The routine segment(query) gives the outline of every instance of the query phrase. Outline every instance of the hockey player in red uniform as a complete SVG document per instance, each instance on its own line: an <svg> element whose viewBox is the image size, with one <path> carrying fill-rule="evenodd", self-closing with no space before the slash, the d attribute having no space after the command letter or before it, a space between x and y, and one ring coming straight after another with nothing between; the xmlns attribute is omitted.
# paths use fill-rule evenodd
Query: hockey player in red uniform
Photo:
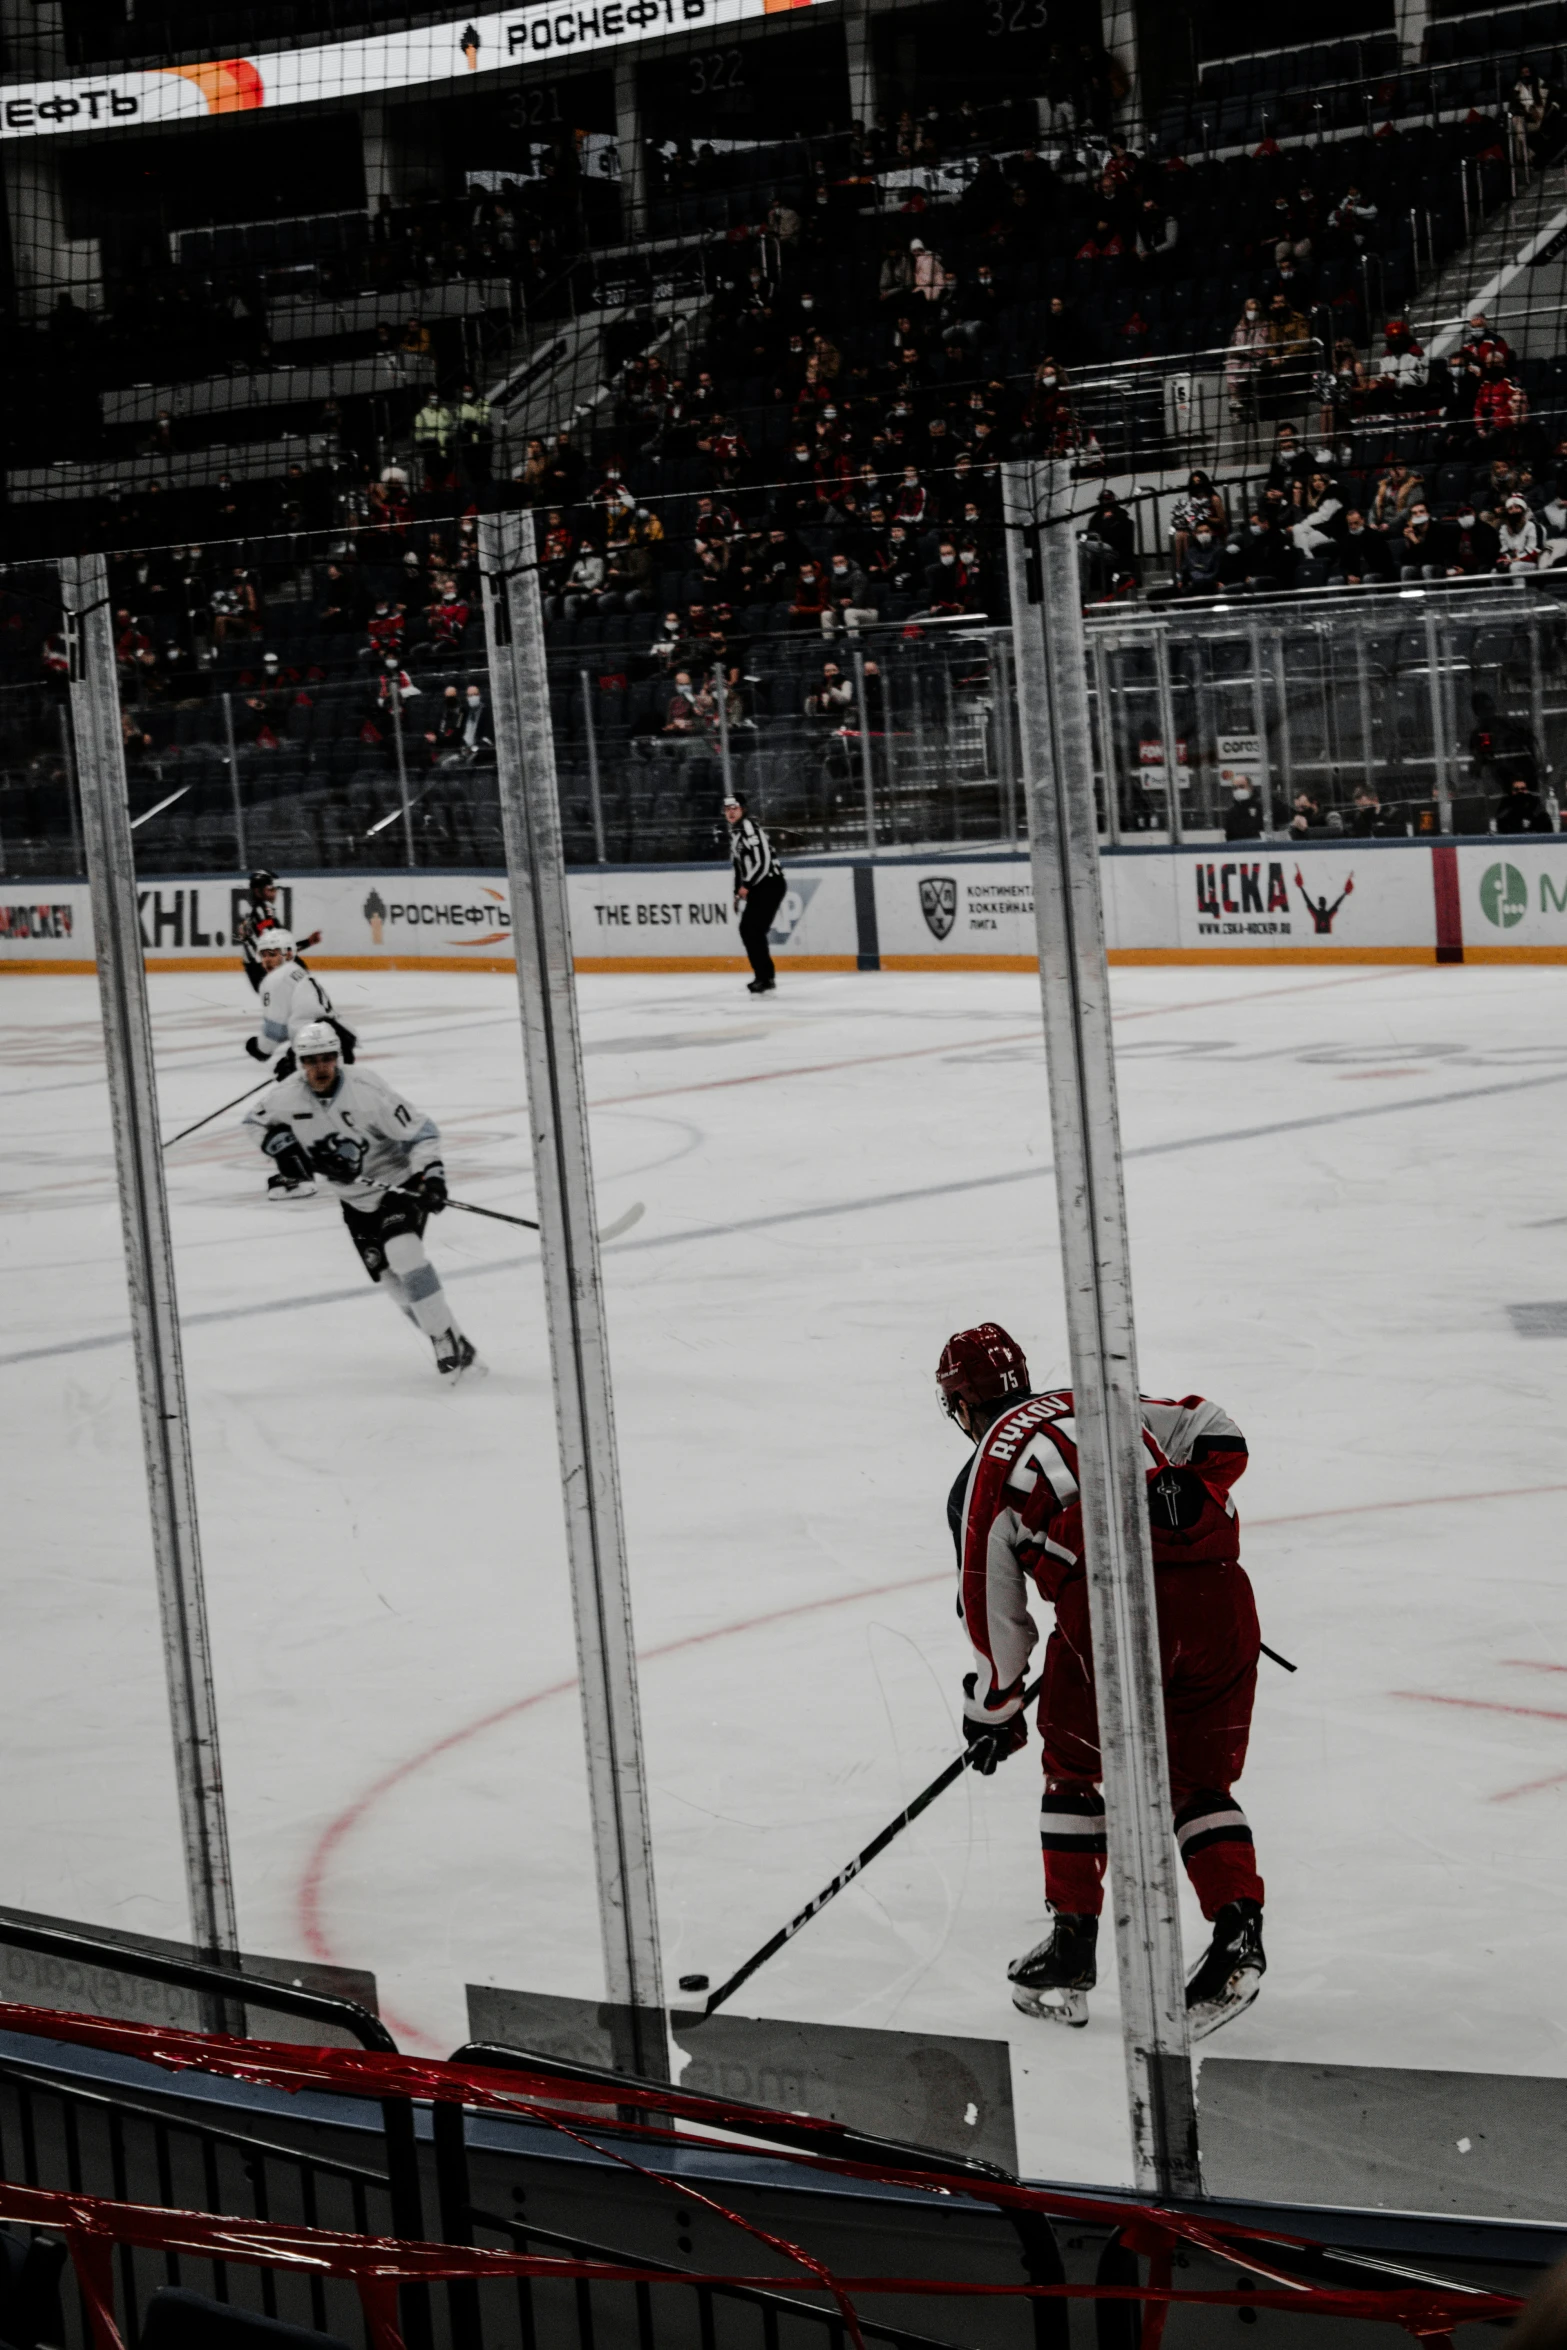
<svg viewBox="0 0 1567 2350"><path fill-rule="evenodd" d="M1008 1968L1014 2003L1024 2012L1078 2026L1087 2022L1087 1991L1094 1985L1106 1844L1072 1393L1031 1393L1023 1350L997 1324L987 1323L949 1338L936 1373L942 1405L976 1447L949 1496L948 1513L957 1549L961 1611L977 1667L965 1682L965 1736L986 1749L973 1766L986 1776L1028 1741L1022 1691L1037 1632L1028 1607L1030 1585L1055 1608L1039 1712L1045 1779L1041 1824L1046 1896L1054 1913L1051 1936ZM1247 1466L1246 1440L1218 1404L1191 1397L1141 1400L1175 1838L1214 1938L1186 1986L1191 2029L1200 2038L1252 2004L1265 1967L1261 1930L1263 1893L1249 1825L1231 1790L1244 1764L1255 1690L1259 1629L1250 1582L1239 1561L1239 1528L1230 1488Z"/></svg>

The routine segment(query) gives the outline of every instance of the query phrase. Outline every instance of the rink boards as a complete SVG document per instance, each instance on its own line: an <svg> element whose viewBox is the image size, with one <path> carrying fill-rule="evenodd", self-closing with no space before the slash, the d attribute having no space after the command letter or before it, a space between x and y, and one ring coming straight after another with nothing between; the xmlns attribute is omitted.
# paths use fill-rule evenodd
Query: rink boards
<svg viewBox="0 0 1567 2350"><path fill-rule="evenodd" d="M1131 963L1567 961L1567 836L1457 842L1355 841L1299 847L1279 842L1108 850L1103 859L1106 934L1111 961ZM1027 856L959 853L789 862L789 888L770 939L780 966L811 970L1031 969L1035 960L1031 876ZM282 914L296 935L322 934L311 956L323 969L494 969L511 967L509 899L504 874L389 871L290 875L282 887ZM744 970L727 864L573 869L568 878L577 969L592 972ZM143 936L152 966L228 968L246 900L240 875L150 880L140 893ZM0 969L82 973L94 968L90 891L83 881L0 883Z"/></svg>

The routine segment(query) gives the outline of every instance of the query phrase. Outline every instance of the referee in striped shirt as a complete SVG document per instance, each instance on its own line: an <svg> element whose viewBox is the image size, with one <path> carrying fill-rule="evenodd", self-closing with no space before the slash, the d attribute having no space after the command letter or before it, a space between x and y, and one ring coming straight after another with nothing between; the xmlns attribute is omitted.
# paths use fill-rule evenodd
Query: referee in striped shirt
<svg viewBox="0 0 1567 2350"><path fill-rule="evenodd" d="M785 877L775 858L765 831L748 815L744 798L737 794L724 801L724 815L731 829L731 854L734 871L734 903L740 917L738 929L754 974L747 991L757 994L774 991L776 984L775 968L768 946L768 933L787 889Z"/></svg>

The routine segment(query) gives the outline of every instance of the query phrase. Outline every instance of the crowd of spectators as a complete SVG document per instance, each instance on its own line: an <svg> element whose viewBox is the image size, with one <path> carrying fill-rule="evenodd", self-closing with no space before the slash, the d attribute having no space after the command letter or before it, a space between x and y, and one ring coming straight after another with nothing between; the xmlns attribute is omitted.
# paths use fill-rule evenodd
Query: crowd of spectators
<svg viewBox="0 0 1567 2350"><path fill-rule="evenodd" d="M1247 590L1372 586L1549 568L1567 555L1567 442L1533 419L1507 339L1476 311L1452 356L1429 364L1401 321L1391 321L1381 366L1367 369L1349 346L1340 346L1315 436L1286 421L1278 427L1270 467L1254 496L1233 504L1205 473L1194 472L1171 520L1172 594L1186 599ZM1418 429L1432 456L1413 461L1392 438L1380 462L1353 466L1343 428L1384 422Z"/></svg>

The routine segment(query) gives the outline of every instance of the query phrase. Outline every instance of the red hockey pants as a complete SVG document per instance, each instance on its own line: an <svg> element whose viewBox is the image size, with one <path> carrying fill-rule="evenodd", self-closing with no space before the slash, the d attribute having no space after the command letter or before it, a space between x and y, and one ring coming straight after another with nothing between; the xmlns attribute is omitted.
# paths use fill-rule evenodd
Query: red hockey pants
<svg viewBox="0 0 1567 2350"><path fill-rule="evenodd" d="M1181 1856L1207 1918L1236 1897L1264 1898L1249 1823L1230 1792L1244 1765L1254 1700L1260 1635L1252 1587L1242 1566L1234 1563L1155 1568L1155 1585L1174 1823ZM1047 1899L1056 1911L1099 1914L1107 1852L1086 1580L1077 1577L1060 1591L1047 1652L1039 1715L1046 1773L1041 1829Z"/></svg>

